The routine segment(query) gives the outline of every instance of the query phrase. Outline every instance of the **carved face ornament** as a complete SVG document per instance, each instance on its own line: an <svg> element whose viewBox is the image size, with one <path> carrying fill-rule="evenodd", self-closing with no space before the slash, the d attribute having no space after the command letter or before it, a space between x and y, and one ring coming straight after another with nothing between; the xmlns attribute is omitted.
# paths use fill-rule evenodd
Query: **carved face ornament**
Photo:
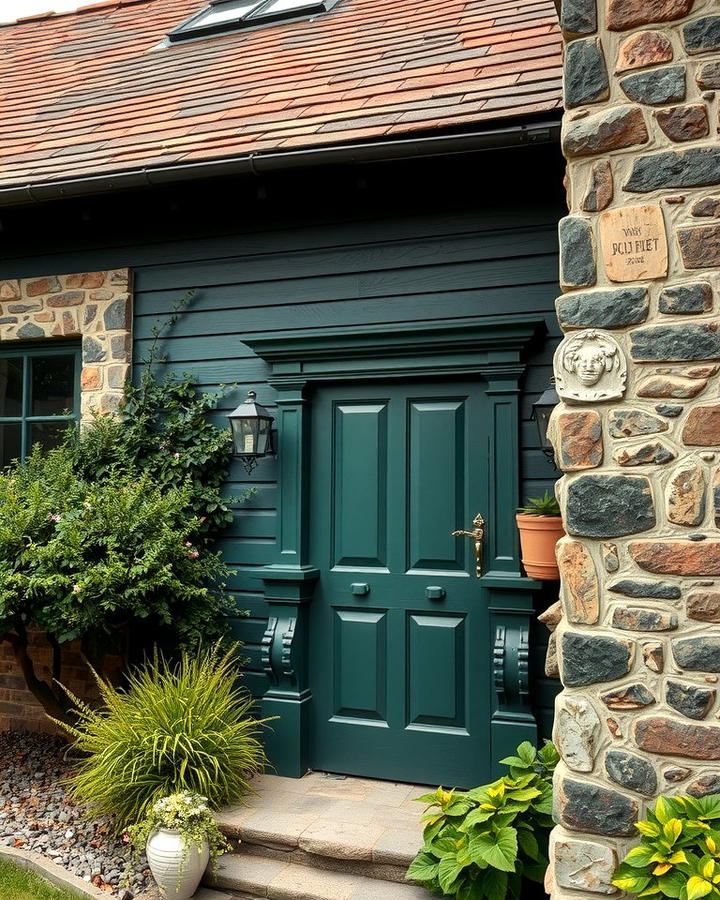
<svg viewBox="0 0 720 900"><path fill-rule="evenodd" d="M626 380L626 362L617 341L610 334L594 329L588 329L565 338L558 348L554 361L556 384L559 395L566 400L580 402L608 400L621 397L624 391Z"/></svg>

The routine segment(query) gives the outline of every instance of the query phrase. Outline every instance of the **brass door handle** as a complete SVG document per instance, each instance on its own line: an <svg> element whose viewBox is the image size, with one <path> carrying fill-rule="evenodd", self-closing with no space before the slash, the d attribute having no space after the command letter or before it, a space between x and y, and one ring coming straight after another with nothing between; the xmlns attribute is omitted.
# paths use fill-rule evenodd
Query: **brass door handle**
<svg viewBox="0 0 720 900"><path fill-rule="evenodd" d="M460 530L452 532L452 536L462 536L470 538L475 542L474 544L476 564L476 574L479 579L481 577L483 548L483 543L485 535L485 521L482 515L478 513L473 520L473 530L469 531L465 530Z"/></svg>

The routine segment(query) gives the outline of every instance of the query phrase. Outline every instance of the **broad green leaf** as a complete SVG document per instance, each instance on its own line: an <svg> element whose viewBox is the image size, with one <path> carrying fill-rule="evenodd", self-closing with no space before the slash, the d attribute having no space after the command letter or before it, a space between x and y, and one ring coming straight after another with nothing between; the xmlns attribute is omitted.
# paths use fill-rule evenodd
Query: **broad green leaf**
<svg viewBox="0 0 720 900"><path fill-rule="evenodd" d="M697 900L710 894L713 889L712 884L699 876L693 876L688 880L687 887L687 892L688 900Z"/></svg>
<svg viewBox="0 0 720 900"><path fill-rule="evenodd" d="M439 866L438 861L427 853L421 852L413 861L407 871L406 878L410 880L423 881L429 881L437 877Z"/></svg>
<svg viewBox="0 0 720 900"><path fill-rule="evenodd" d="M667 799L661 796L657 801L654 808L654 813L660 823L663 825L673 816Z"/></svg>
<svg viewBox="0 0 720 900"><path fill-rule="evenodd" d="M441 888L446 894L450 894L453 886L463 868L459 866L455 857L449 856L443 858L439 864L437 877Z"/></svg>
<svg viewBox="0 0 720 900"><path fill-rule="evenodd" d="M646 888L651 881L651 877L646 875L634 874L624 874L613 877L612 884L624 891L632 893L638 893Z"/></svg>
<svg viewBox="0 0 720 900"><path fill-rule="evenodd" d="M519 745L516 752L522 761L524 765L533 765L537 756L537 750L530 742L526 741Z"/></svg>
<svg viewBox="0 0 720 900"><path fill-rule="evenodd" d="M470 843L470 852L474 859L479 858L485 861L490 866L506 872L514 872L516 863L518 846L516 829L509 827L503 827L494 834L482 834L474 836Z"/></svg>
<svg viewBox="0 0 720 900"><path fill-rule="evenodd" d="M493 868L489 868L485 871L482 883L483 889L483 896L491 900L506 900L508 885L508 877L506 873Z"/></svg>
<svg viewBox="0 0 720 900"><path fill-rule="evenodd" d="M530 859L537 861L539 856L539 848L537 840L533 834L524 829L518 830L518 842L521 849Z"/></svg>
<svg viewBox="0 0 720 900"><path fill-rule="evenodd" d="M625 863L635 868L641 868L650 864L653 860L655 852L653 847L645 845L639 845L631 849L626 856L624 860Z"/></svg>
<svg viewBox="0 0 720 900"><path fill-rule="evenodd" d="M686 879L684 875L679 872L675 871L658 879L658 884L662 892L666 897L678 899L681 895L686 883Z"/></svg>
<svg viewBox="0 0 720 900"><path fill-rule="evenodd" d="M654 823L646 821L641 821L635 824L637 829L642 835L649 837L658 837L661 832L660 828Z"/></svg>

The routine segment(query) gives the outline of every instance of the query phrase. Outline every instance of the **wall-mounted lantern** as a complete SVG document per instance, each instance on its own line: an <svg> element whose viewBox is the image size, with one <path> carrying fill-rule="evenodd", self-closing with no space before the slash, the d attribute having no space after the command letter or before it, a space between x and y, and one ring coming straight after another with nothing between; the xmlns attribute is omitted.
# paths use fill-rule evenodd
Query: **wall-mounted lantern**
<svg viewBox="0 0 720 900"><path fill-rule="evenodd" d="M265 408L256 402L257 396L255 391L249 390L245 401L238 406L228 417L231 427L235 455L239 457L246 471L250 474L257 464L258 459L274 453L272 424L275 419Z"/></svg>
<svg viewBox="0 0 720 900"><path fill-rule="evenodd" d="M554 453L554 449L550 440L547 434L550 417L553 410L559 402L559 398L554 386L554 378L551 386L544 391L533 405L532 410L532 418L536 423L538 430L541 450L553 467L557 469Z"/></svg>

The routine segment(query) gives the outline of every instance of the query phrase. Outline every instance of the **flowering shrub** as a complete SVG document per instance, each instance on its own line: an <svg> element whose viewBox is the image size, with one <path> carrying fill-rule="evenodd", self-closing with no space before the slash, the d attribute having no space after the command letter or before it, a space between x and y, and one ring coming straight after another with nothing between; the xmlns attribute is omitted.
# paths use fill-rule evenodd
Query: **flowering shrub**
<svg viewBox="0 0 720 900"><path fill-rule="evenodd" d="M152 806L144 820L128 828L128 835L137 855L143 851L151 835L160 829L178 832L183 840L185 857L185 863L192 849L201 854L204 841L207 840L211 859L216 858L229 850L230 846L220 831L207 804L207 798L195 793L183 791L158 800Z"/></svg>
<svg viewBox="0 0 720 900"><path fill-rule="evenodd" d="M646 819L637 823L636 827L642 836L640 845L630 850L616 872L612 883L628 893L642 897L650 896L697 900L704 897L720 897L720 797L712 796L696 799L688 796L668 798L660 797Z"/></svg>
<svg viewBox="0 0 720 900"><path fill-rule="evenodd" d="M36 448L24 464L15 463L0 476L0 639L10 642L31 690L51 715L66 722L71 705L52 679L45 681L36 676L28 650L28 626L45 629L56 656L52 676L59 679L61 645L77 637L85 639L87 654L105 638L128 631L142 622L143 632L185 647L222 632L222 615L231 608L223 587L229 570L205 542L200 518L189 513L191 486L162 487L148 475L119 470L94 483L77 476L70 451L63 447L44 453Z"/></svg>

